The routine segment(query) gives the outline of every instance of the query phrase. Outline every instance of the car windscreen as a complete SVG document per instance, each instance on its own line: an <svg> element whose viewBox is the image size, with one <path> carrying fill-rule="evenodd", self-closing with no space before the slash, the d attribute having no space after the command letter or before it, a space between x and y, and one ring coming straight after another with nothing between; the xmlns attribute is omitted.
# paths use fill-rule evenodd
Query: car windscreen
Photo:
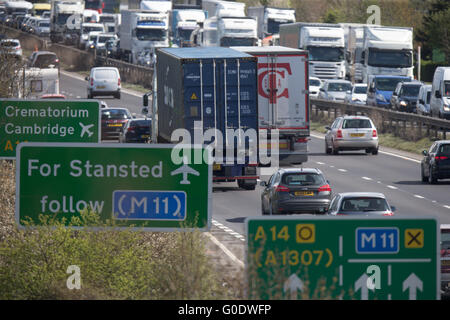
<svg viewBox="0 0 450 320"><path fill-rule="evenodd" d="M118 109L110 109L108 110L102 110L102 120L113 119L128 119L130 118L129 114L126 110Z"/></svg>
<svg viewBox="0 0 450 320"><path fill-rule="evenodd" d="M318 88L321 84L322 83L318 80L314 79L310 79L309 81L309 85L312 86L318 86Z"/></svg>
<svg viewBox="0 0 450 320"><path fill-rule="evenodd" d="M367 119L344 119L342 126L342 129L348 129L367 128L372 128L371 122Z"/></svg>
<svg viewBox="0 0 450 320"><path fill-rule="evenodd" d="M386 200L384 198L368 197L352 197L350 198L346 198L342 201L341 206L339 212L359 212L380 211L385 211L390 210Z"/></svg>
<svg viewBox="0 0 450 320"><path fill-rule="evenodd" d="M444 84L444 96L450 97L450 81L445 81Z"/></svg>
<svg viewBox="0 0 450 320"><path fill-rule="evenodd" d="M367 91L367 87L365 86L356 86L354 90L354 93L357 94L365 94Z"/></svg>
<svg viewBox="0 0 450 320"><path fill-rule="evenodd" d="M99 36L98 42L100 43L104 43L109 40L113 38L114 37L102 36L100 38Z"/></svg>
<svg viewBox="0 0 450 320"><path fill-rule="evenodd" d="M335 92L344 92L349 91L353 88L352 87L350 83L329 83L328 87L328 91Z"/></svg>
<svg viewBox="0 0 450 320"><path fill-rule="evenodd" d="M116 79L117 77L117 72L114 70L104 69L100 69L102 70L95 70L94 75L93 74L94 79Z"/></svg>
<svg viewBox="0 0 450 320"><path fill-rule="evenodd" d="M394 91L397 85L400 81L407 81L407 80L400 78L379 78L377 79L376 80L376 85L378 90L383 91Z"/></svg>
<svg viewBox="0 0 450 320"><path fill-rule="evenodd" d="M50 23L48 22L40 22L39 25L39 27L50 27Z"/></svg>
<svg viewBox="0 0 450 320"><path fill-rule="evenodd" d="M321 185L325 184L325 180L324 180L323 176L315 173L285 173L282 177L282 184L289 186L295 187L296 186L317 185Z"/></svg>
<svg viewBox="0 0 450 320"><path fill-rule="evenodd" d="M415 86L407 85L409 86L403 86L402 95L405 96L410 96L417 97L419 93L420 87L419 85Z"/></svg>

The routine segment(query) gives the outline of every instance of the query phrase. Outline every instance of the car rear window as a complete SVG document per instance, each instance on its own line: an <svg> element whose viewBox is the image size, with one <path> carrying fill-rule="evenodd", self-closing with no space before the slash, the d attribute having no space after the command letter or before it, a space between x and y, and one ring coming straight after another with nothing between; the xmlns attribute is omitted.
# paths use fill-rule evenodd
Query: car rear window
<svg viewBox="0 0 450 320"><path fill-rule="evenodd" d="M19 43L16 41L3 41L2 43L1 41L1 46L6 47L14 47L19 46Z"/></svg>
<svg viewBox="0 0 450 320"><path fill-rule="evenodd" d="M450 250L450 232L446 232L441 230L441 249L448 250Z"/></svg>
<svg viewBox="0 0 450 320"><path fill-rule="evenodd" d="M445 154L450 155L450 144L443 144L439 146L438 154Z"/></svg>
<svg viewBox="0 0 450 320"><path fill-rule="evenodd" d="M151 123L151 121L149 120L135 120L137 121L132 121L132 124L131 122L130 126L143 127L150 127Z"/></svg>
<svg viewBox="0 0 450 320"><path fill-rule="evenodd" d="M94 74L94 78L97 79L114 79L117 77L117 73L115 70L107 69L103 69L99 70L95 70Z"/></svg>
<svg viewBox="0 0 450 320"><path fill-rule="evenodd" d="M102 119L126 119L130 117L127 111L126 110L112 109L108 109L110 110L106 110L102 111Z"/></svg>
<svg viewBox="0 0 450 320"><path fill-rule="evenodd" d="M346 129L365 128L372 128L372 126L370 120L366 119L344 119L342 126L342 129Z"/></svg>
<svg viewBox="0 0 450 320"><path fill-rule="evenodd" d="M46 55L39 55L36 59L35 64L34 62L34 67L41 68L46 68L50 65L56 65L57 63L57 57L54 55L48 54L44 54Z"/></svg>
<svg viewBox="0 0 450 320"><path fill-rule="evenodd" d="M317 174L313 173L285 173L282 178L282 184L290 186L295 186L316 185L321 185L325 183L325 180L322 175Z"/></svg>
<svg viewBox="0 0 450 320"><path fill-rule="evenodd" d="M385 211L390 209L385 199L381 198L369 197L356 197L354 198L346 198L342 201L340 211L345 212L359 212L380 211Z"/></svg>
<svg viewBox="0 0 450 320"><path fill-rule="evenodd" d="M337 92L344 92L348 91L352 89L352 87L350 83L329 83L328 87L328 91Z"/></svg>

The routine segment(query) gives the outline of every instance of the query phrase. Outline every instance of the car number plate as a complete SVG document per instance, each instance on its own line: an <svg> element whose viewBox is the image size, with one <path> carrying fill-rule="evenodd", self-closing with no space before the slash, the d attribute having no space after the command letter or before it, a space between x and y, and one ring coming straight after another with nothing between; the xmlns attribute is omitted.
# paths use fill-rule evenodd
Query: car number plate
<svg viewBox="0 0 450 320"><path fill-rule="evenodd" d="M362 133L351 133L350 136L353 137L362 137L366 134Z"/></svg>
<svg viewBox="0 0 450 320"><path fill-rule="evenodd" d="M221 165L219 164L214 164L213 166L213 170L216 171L222 170L221 169Z"/></svg>
<svg viewBox="0 0 450 320"><path fill-rule="evenodd" d="M108 124L108 127L120 127L123 125L121 124Z"/></svg>
<svg viewBox="0 0 450 320"><path fill-rule="evenodd" d="M295 194L295 196L313 196L314 194L314 192L310 191L297 191L293 194Z"/></svg>
<svg viewBox="0 0 450 320"><path fill-rule="evenodd" d="M105 86L101 85L100 85L95 88L99 89L105 89Z"/></svg>
<svg viewBox="0 0 450 320"><path fill-rule="evenodd" d="M141 138L149 138L149 135L141 135Z"/></svg>

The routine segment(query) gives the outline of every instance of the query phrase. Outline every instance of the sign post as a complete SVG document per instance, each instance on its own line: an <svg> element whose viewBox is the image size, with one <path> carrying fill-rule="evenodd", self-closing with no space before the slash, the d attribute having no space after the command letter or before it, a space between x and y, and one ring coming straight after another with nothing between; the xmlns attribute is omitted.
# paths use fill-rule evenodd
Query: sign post
<svg viewBox="0 0 450 320"><path fill-rule="evenodd" d="M432 219L370 218L325 217L309 218L281 218L260 217L246 219L247 241L247 279L249 299L311 299L410 300L421 299L434 300L440 298L439 232L436 220Z"/></svg>
<svg viewBox="0 0 450 320"><path fill-rule="evenodd" d="M212 181L211 169L208 163L210 156L209 149L193 147L194 152L200 151L207 156L198 164L189 164L186 156L178 165L172 161L172 152L174 145L133 145L83 144L43 143L21 143L17 150L16 183L16 223L23 228L23 219L31 219L34 225L40 225L39 215L55 216L59 221L66 217L67 223L74 217L79 217L82 210L90 209L98 213L102 222L112 219L119 228L133 228L145 231L165 231L198 229L207 231L210 227L211 215Z"/></svg>
<svg viewBox="0 0 450 320"><path fill-rule="evenodd" d="M16 154L16 147L21 142L80 142L95 143L100 142L101 134L101 125L100 106L98 101L92 100L87 101L81 100L34 100L0 99L0 159L14 159Z"/></svg>

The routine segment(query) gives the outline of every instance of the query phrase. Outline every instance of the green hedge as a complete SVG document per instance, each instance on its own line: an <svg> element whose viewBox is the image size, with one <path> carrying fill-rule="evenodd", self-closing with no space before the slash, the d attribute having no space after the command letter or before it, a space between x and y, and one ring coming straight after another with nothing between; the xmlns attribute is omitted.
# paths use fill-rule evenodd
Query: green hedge
<svg viewBox="0 0 450 320"><path fill-rule="evenodd" d="M432 82L434 74L436 68L440 66L445 66L445 64L443 63L435 63L432 61L426 60L422 60L421 63L421 81L426 82ZM417 68L415 68L416 74L417 72Z"/></svg>

